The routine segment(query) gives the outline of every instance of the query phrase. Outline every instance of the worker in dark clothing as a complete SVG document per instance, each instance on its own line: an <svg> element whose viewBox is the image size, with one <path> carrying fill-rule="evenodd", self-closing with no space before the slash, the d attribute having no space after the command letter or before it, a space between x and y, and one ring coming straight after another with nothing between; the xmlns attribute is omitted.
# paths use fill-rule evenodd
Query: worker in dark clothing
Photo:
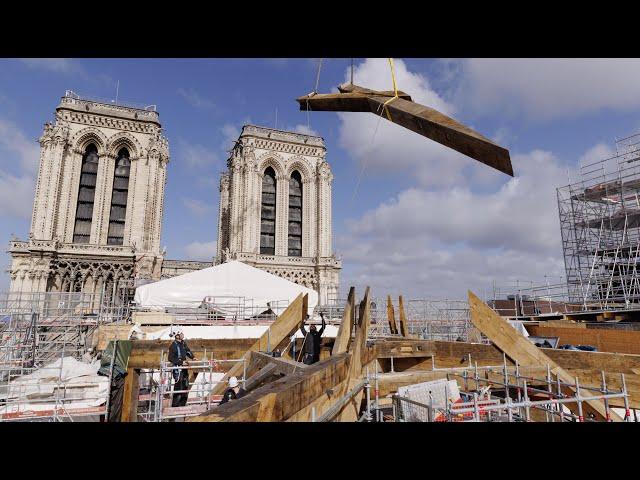
<svg viewBox="0 0 640 480"><path fill-rule="evenodd" d="M308 315L302 323L300 330L304 336L302 351L303 349L303 363L309 365L318 362L320 358L321 338L326 326L326 322L322 313L320 313L322 321L321 329L318 331L315 325L311 325L308 334L304 326Z"/></svg>
<svg viewBox="0 0 640 480"><path fill-rule="evenodd" d="M228 401L237 399L243 397L246 393L244 389L240 387L238 382L237 377L233 376L229 378L228 384L229 388L225 392L221 401L220 404L221 405L228 402Z"/></svg>
<svg viewBox="0 0 640 480"><path fill-rule="evenodd" d="M187 358L192 359L195 358L184 339L184 335L181 329L175 332L174 340L170 346L168 358L169 362L175 367L188 366ZM188 370L183 368L177 368L173 370L174 386L174 391L189 390L189 381ZM172 405L174 407L186 406L188 397L188 392L173 394Z"/></svg>

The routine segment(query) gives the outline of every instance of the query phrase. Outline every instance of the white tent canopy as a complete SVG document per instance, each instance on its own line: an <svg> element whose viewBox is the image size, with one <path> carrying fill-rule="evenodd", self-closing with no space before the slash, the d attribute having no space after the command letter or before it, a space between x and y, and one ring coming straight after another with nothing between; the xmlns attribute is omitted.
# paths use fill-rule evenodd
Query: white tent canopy
<svg viewBox="0 0 640 480"><path fill-rule="evenodd" d="M201 305L205 297L213 297L212 301L223 314L237 311L238 302L244 303L247 313L251 316L261 314L267 307L267 302L271 303L272 310L279 316L300 293L308 294L308 311L310 315L318 302L317 292L277 276L238 261L231 261L226 263L181 275L138 287L135 294L135 301L141 308L162 309L167 307L196 308ZM225 312L224 306L228 306L229 311Z"/></svg>

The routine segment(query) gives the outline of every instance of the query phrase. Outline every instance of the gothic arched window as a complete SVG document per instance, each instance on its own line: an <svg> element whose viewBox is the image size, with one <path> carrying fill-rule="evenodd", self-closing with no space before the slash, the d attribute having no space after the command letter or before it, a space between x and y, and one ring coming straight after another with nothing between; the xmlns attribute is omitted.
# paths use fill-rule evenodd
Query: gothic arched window
<svg viewBox="0 0 640 480"><path fill-rule="evenodd" d="M83 156L82 162L80 182L74 228L73 243L89 243L90 239L93 210L96 183L99 159L96 146L90 143L87 147Z"/></svg>
<svg viewBox="0 0 640 480"><path fill-rule="evenodd" d="M276 179L274 169L269 167L265 170L262 182L261 215L260 246L260 254L275 255L275 231L276 209Z"/></svg>
<svg viewBox="0 0 640 480"><path fill-rule="evenodd" d="M113 186L112 192L107 245L123 245L127 203L129 178L130 174L130 164L129 153L126 148L122 148L118 153L115 166Z"/></svg>
<svg viewBox="0 0 640 480"><path fill-rule="evenodd" d="M289 207L288 230L288 256L302 256L302 179L299 171L294 171L289 180Z"/></svg>

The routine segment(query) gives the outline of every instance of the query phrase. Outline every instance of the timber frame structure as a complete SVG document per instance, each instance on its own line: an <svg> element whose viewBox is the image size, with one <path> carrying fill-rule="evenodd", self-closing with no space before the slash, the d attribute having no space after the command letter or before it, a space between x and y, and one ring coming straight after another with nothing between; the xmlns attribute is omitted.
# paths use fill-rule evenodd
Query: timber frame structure
<svg viewBox="0 0 640 480"><path fill-rule="evenodd" d="M222 393L226 378L246 373L246 396L186 419L191 422L243 421L351 421L372 420L370 405L375 405L377 420L383 418L378 414L381 404L390 405L390 397L401 387L427 381L460 377L465 364L482 370L484 383L498 382L503 372L490 367L504 363L504 372L530 372L534 376L552 376L558 383L565 406L576 414L571 417L596 421L623 421L611 408L625 408L624 420L629 421L629 410L640 408L640 355L546 349L536 347L512 328L493 310L469 292L472 323L493 342L489 344L414 339L402 334L404 313L401 301L399 307L400 324L396 325L392 307L388 310L391 330L397 333L384 337L370 338L370 293L368 288L359 304L352 286L345 306L341 326L333 343L325 341L320 362L312 365L305 365L285 356L274 357L272 353L278 348L286 350L292 334L298 329L306 311L306 297L299 296L259 340L188 340L197 359L205 351L216 352L216 358L244 358L246 371L238 362L226 370L223 380L211 392L213 397ZM140 369L157 367L161 350L166 350L169 341L132 341L121 421L137 421L138 375ZM616 388L622 392L605 401L603 406L585 395L585 388L600 391L605 380L604 395ZM524 390L540 392L541 385L524 383ZM371 398L371 374L375 371L375 404ZM580 398L579 402L569 403L571 398ZM579 392L570 386L575 382ZM480 385L477 375L475 385Z"/></svg>

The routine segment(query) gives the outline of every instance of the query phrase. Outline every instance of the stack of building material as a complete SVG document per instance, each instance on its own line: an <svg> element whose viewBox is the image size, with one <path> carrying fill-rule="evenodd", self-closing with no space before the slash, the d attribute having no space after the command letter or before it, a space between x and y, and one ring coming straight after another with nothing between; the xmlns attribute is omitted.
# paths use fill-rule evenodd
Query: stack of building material
<svg viewBox="0 0 640 480"><path fill-rule="evenodd" d="M0 393L0 399L5 403L0 409L0 418L8 418L48 416L54 412L60 415L89 414L97 414L100 407L106 404L109 388L109 378L97 374L99 362L89 364L81 362L71 357L63 357L38 369L30 374L19 377L5 384L3 389Z"/></svg>

